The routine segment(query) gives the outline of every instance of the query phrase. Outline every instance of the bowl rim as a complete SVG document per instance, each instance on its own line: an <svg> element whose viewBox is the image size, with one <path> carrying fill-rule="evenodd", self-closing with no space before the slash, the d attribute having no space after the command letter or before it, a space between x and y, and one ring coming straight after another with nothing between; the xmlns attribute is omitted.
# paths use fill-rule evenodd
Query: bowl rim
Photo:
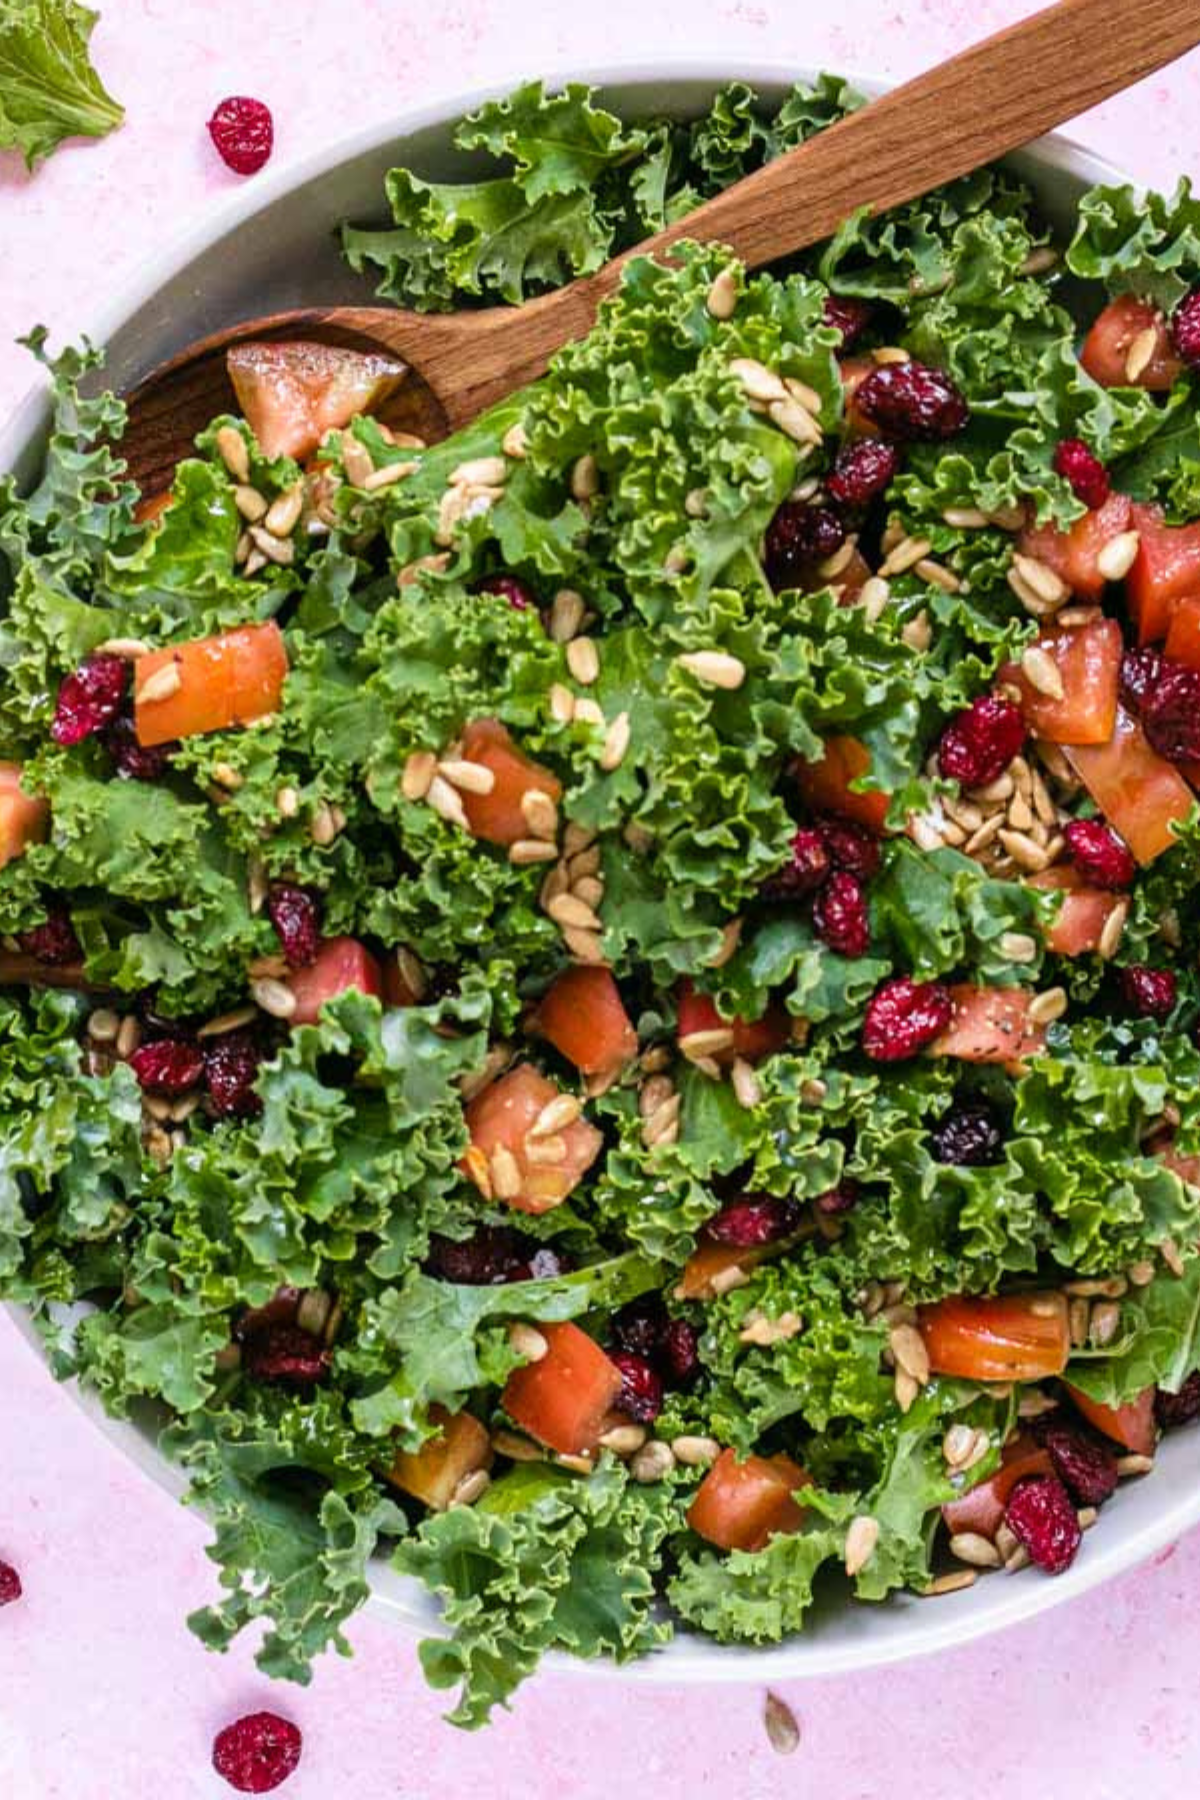
<svg viewBox="0 0 1200 1800"><path fill-rule="evenodd" d="M1153 1556L1200 1519L1199 1483L1143 1525L1089 1543L1089 1555L1053 1582L1012 1582L984 1615L950 1606L923 1614L919 1629L874 1641L869 1638L816 1645L801 1632L769 1648L724 1646L682 1629L668 1646L620 1666L607 1658L586 1661L555 1651L543 1659L542 1668L579 1677L665 1685L722 1684L837 1675L932 1655L1002 1631L1079 1596ZM115 293L91 311L87 336L101 346L172 278L219 240L299 189L348 162L431 129L443 128L528 76L499 73L486 83L434 96L389 117L383 115L265 173L205 207L197 221L139 259ZM571 80L606 89L689 83L719 87L740 79L757 90L779 90L819 74L817 67L761 57L707 54L682 57L656 56L591 64L560 57L540 77L551 90ZM108 1416L99 1398L72 1379L61 1385L104 1436L159 1487L179 1499L188 1487L185 1475L134 1422ZM1070 136L1056 131L1023 148L1044 166L1088 182L1139 182ZM35 443L48 415L49 384L44 375L33 382L0 431L0 469L14 465ZM364 1611L412 1635L439 1632L440 1621L417 1621L383 1585L400 1579L383 1569L374 1573ZM33 1353L46 1363L43 1339L27 1307L11 1301L4 1308ZM840 71L847 83L871 99L899 84L866 71ZM920 1606L919 1597L897 1593L888 1605Z"/></svg>

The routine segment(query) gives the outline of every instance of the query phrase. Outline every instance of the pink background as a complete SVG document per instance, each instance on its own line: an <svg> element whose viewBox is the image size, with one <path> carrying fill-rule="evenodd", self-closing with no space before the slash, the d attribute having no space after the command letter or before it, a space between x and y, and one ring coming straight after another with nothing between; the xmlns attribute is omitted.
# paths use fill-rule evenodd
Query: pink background
<svg viewBox="0 0 1200 1800"><path fill-rule="evenodd" d="M296 1719L306 1735L302 1767L282 1791L292 1800L425 1798L439 1788L571 1800L653 1793L666 1796L824 1794L862 1800L899 1789L942 1800L961 1794L1175 1800L1200 1784L1200 1534L1109 1588L977 1647L899 1669L782 1687L803 1726L799 1753L780 1759L762 1733L762 1689L675 1690L543 1677L485 1734L468 1737L441 1723L442 1701L425 1690L411 1642L361 1620L353 1624L354 1661L326 1660L309 1691L265 1683L244 1647L222 1660L205 1653L184 1628L183 1614L210 1596L216 1574L202 1553L207 1529L123 1461L54 1385L4 1316L0 1320L0 1552L21 1567L27 1597L0 1615L0 1791L13 1800L213 1800L229 1791L207 1766L212 1733L240 1711L273 1705ZM30 181L14 156L0 156L0 406L13 403L28 381L28 362L8 341L37 320L70 335L141 259L237 182L212 155L202 122L228 92L259 94L275 108L278 164L348 130L444 92L592 62L728 50L731 73L742 59L780 58L900 77L1034 8L1017 0L611 0L588 9L539 0L467 0L455 10L420 0L103 0L96 59L130 114L125 130L102 145L67 149ZM1196 57L1078 124L1077 136L1145 178L1164 184L1197 162L1200 61Z"/></svg>

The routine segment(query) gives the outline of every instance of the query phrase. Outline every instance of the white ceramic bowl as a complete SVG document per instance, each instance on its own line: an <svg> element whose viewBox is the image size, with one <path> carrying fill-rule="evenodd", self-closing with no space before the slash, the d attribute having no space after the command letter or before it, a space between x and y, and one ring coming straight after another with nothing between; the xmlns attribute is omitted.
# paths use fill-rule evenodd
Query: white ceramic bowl
<svg viewBox="0 0 1200 1800"><path fill-rule="evenodd" d="M368 290L340 261L333 232L340 221L382 216L384 172L395 163L406 162L433 179L450 177L463 161L450 147L451 128L463 113L489 95L476 93L431 102L386 126L376 125L299 162L256 178L142 268L125 292L98 310L89 323L89 335L108 350L107 379L120 390L189 342L227 324L292 306L364 299ZM1200 1478L1193 1439L1185 1434L1163 1445L1152 1480L1122 1486L1072 1569L1053 1581L1037 1575L980 1581L973 1589L929 1603L901 1594L878 1606L847 1605L833 1582L820 1596L804 1634L774 1649L732 1649L683 1633L669 1647L622 1671L557 1656L557 1667L642 1681L762 1681L860 1669L942 1649L1017 1622L1082 1593L1153 1553L1200 1519ZM780 100L791 82L812 72L782 66L681 59L647 69L644 65L568 71L603 88L605 102L619 113L694 116L723 81L743 77L769 100ZM1084 188L1117 172L1067 139L1055 136L1009 159L1035 190L1047 216L1063 233L1070 229L1074 203ZM160 1485L179 1495L185 1482L156 1449L150 1416L129 1423L110 1420L92 1395L76 1395L101 1430ZM422 1589L380 1564L373 1579L372 1610L410 1632L437 1630L436 1608ZM38 460L46 421L45 393L35 390L0 433L0 466L31 476ZM35 1347L40 1343L28 1317L13 1307L18 1326ZM884 84L850 74L861 89L877 94Z"/></svg>

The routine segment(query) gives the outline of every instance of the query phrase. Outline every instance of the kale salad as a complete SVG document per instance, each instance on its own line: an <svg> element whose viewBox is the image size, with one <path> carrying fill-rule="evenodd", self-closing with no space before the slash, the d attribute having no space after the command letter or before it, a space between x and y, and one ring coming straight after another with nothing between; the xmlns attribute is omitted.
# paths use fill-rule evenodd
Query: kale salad
<svg viewBox="0 0 1200 1800"><path fill-rule="evenodd" d="M1200 202L1103 188L1082 199L1072 242L1055 244L1018 179L988 168L756 276L714 244L631 262L621 291L541 379L442 444L400 431L387 361L308 344L243 345L230 361L241 412L212 421L162 497L140 496L121 466L122 413L84 348L49 359L56 409L42 477L28 494L0 481L0 1292L39 1319L54 1371L154 1425L214 1525L221 1592L190 1624L214 1648L261 1621L263 1669L301 1682L367 1596L375 1557L428 1585L445 1620L421 1659L461 1725L481 1724L551 1649L630 1660L689 1630L729 1643L773 1643L803 1629L815 1594L872 1602L1068 1568L1121 1480L1150 1475L1159 1435L1200 1415L1200 822ZM393 170L388 229L345 228L345 255L391 299L432 309L522 298L589 270L858 103L831 77L769 111L735 84L695 123L617 120L585 89L528 87L463 121L464 181L439 185Z"/></svg>

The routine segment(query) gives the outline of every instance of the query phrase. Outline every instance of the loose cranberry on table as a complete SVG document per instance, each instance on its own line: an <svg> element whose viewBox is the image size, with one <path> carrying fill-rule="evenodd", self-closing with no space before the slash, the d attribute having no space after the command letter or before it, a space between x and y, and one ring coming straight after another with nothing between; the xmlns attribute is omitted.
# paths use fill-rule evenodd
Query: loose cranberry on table
<svg viewBox="0 0 1200 1800"><path fill-rule="evenodd" d="M17 940L22 950L39 962L49 966L63 966L82 960L83 952L69 913L63 906L55 905L48 909L46 918L37 926L17 934Z"/></svg>
<svg viewBox="0 0 1200 1800"><path fill-rule="evenodd" d="M964 429L970 418L968 404L950 377L940 370L916 361L888 364L872 371L858 386L855 393L855 407L888 436L904 441L937 441L950 438Z"/></svg>
<svg viewBox="0 0 1200 1800"><path fill-rule="evenodd" d="M813 904L813 920L816 933L825 945L836 954L848 957L860 957L866 954L870 944L869 918L865 892L857 877L843 870L837 870L818 894Z"/></svg>
<svg viewBox="0 0 1200 1800"><path fill-rule="evenodd" d="M863 1045L865 1053L871 1060L888 1062L906 1059L916 1055L948 1028L953 1014L953 1003L948 989L938 981L917 982L908 977L895 977L884 982L877 988L868 1005L864 1022Z"/></svg>
<svg viewBox="0 0 1200 1800"><path fill-rule="evenodd" d="M1136 878L1137 866L1128 848L1115 831L1102 820L1092 818L1069 821L1062 830L1069 856L1090 885L1110 890L1119 890L1129 887Z"/></svg>
<svg viewBox="0 0 1200 1800"><path fill-rule="evenodd" d="M840 516L830 508L786 501L776 512L766 532L764 560L767 579L776 591L796 586L811 574L815 566L836 553L846 541L846 527Z"/></svg>
<svg viewBox="0 0 1200 1800"><path fill-rule="evenodd" d="M985 786L1002 775L1024 746L1026 731L1020 707L998 695L986 694L978 697L947 725L940 740L937 757L940 774L967 787Z"/></svg>
<svg viewBox="0 0 1200 1800"><path fill-rule="evenodd" d="M663 1384L661 1378L646 1358L630 1351L616 1348L608 1351L610 1361L620 1370L622 1381L621 1390L614 1405L637 1423L650 1424L658 1417L663 1405Z"/></svg>
<svg viewBox="0 0 1200 1800"><path fill-rule="evenodd" d="M208 122L208 131L221 158L230 169L241 175L253 175L264 166L272 153L274 137L273 119L269 108L259 100L243 96L230 96L219 103Z"/></svg>
<svg viewBox="0 0 1200 1800"><path fill-rule="evenodd" d="M1059 1574L1069 1567L1077 1554L1082 1538L1074 1504L1065 1486L1057 1477L1032 1475L1019 1480L1009 1497L1004 1521L1028 1553L1032 1562L1049 1574Z"/></svg>
<svg viewBox="0 0 1200 1800"><path fill-rule="evenodd" d="M310 966L315 960L321 944L321 928L323 916L323 898L317 890L287 881L279 881L271 883L266 902L267 913L280 941L286 961L293 968Z"/></svg>
<svg viewBox="0 0 1200 1800"><path fill-rule="evenodd" d="M826 480L826 489L830 497L841 506L858 508L866 506L885 491L895 477L899 467L899 454L895 446L883 440L866 438L846 445L839 451L834 468Z"/></svg>
<svg viewBox="0 0 1200 1800"><path fill-rule="evenodd" d="M1177 978L1172 971L1155 969L1145 965L1130 965L1120 971L1119 981L1122 996L1130 1010L1137 1016L1153 1018L1159 1022L1164 1021L1174 1009L1177 998Z"/></svg>
<svg viewBox="0 0 1200 1800"><path fill-rule="evenodd" d="M5 1561L0 1560L0 1607L16 1602L22 1597L23 1590L20 1577L16 1569Z"/></svg>
<svg viewBox="0 0 1200 1800"><path fill-rule="evenodd" d="M222 1730L214 1740L212 1758L214 1768L237 1792L253 1794L269 1793L278 1787L296 1770L301 1757L302 1734L296 1725L274 1713L264 1711L244 1716Z"/></svg>
<svg viewBox="0 0 1200 1800"><path fill-rule="evenodd" d="M63 680L59 687L54 718L50 728L53 741L64 747L74 746L110 723L120 711L125 697L130 665L121 658L106 654L96 654L86 659L79 668Z"/></svg>
<svg viewBox="0 0 1200 1800"><path fill-rule="evenodd" d="M129 1057L129 1064L140 1086L144 1091L166 1097L180 1096L201 1082L205 1072L205 1054L199 1043L179 1038L164 1037L141 1044Z"/></svg>
<svg viewBox="0 0 1200 1800"><path fill-rule="evenodd" d="M1073 438L1061 441L1056 448L1053 463L1055 471L1066 480L1077 498L1091 510L1097 510L1105 504L1111 492L1111 481L1106 467L1081 439Z"/></svg>

